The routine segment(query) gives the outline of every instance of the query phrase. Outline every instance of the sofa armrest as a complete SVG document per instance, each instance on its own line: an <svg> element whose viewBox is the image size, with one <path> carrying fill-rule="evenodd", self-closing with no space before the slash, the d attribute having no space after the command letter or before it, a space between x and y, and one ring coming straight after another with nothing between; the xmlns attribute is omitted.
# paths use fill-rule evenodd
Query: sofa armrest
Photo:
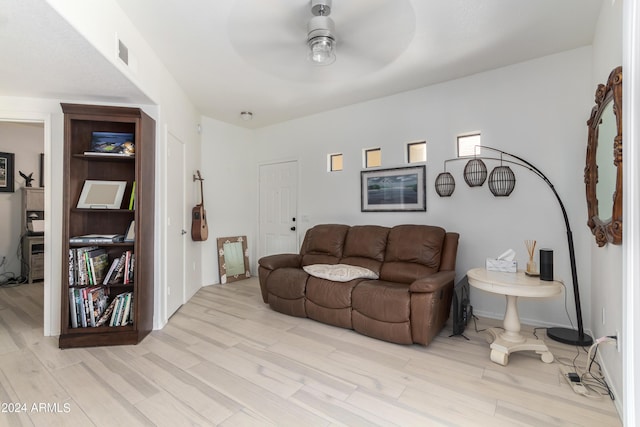
<svg viewBox="0 0 640 427"><path fill-rule="evenodd" d="M431 275L417 280L410 284L409 289L410 292L423 293L429 293L437 291L449 283L453 282L455 278L455 271L441 271Z"/></svg>
<svg viewBox="0 0 640 427"><path fill-rule="evenodd" d="M301 256L298 254L278 254L259 258L259 265L269 270L274 270L280 268L301 268Z"/></svg>

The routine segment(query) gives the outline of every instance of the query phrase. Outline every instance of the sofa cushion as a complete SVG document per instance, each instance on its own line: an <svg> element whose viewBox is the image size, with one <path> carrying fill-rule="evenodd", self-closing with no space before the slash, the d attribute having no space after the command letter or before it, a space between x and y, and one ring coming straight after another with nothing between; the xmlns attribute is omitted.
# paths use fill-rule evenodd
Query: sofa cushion
<svg viewBox="0 0 640 427"><path fill-rule="evenodd" d="M305 308L307 317L324 323L348 329L352 329L351 315L352 315L351 307L341 308L333 309L335 308L327 308L317 304L308 299L305 302Z"/></svg>
<svg viewBox="0 0 640 427"><path fill-rule="evenodd" d="M354 310L352 313L352 328L359 333L371 337L399 344L412 344L413 340L412 336L411 323L410 321L396 323L380 321L365 316Z"/></svg>
<svg viewBox="0 0 640 427"><path fill-rule="evenodd" d="M267 283L267 289L268 293L289 300L304 298L308 274L299 268L281 268L276 270L275 270L269 275L269 279Z"/></svg>
<svg viewBox="0 0 640 427"><path fill-rule="evenodd" d="M342 264L313 264L302 267L310 275L315 277L338 282L347 282L359 278L378 279L378 274L369 269L357 266Z"/></svg>
<svg viewBox="0 0 640 427"><path fill-rule="evenodd" d="M324 224L315 226L307 231L301 250L302 260L302 265L319 264L337 264L342 256L346 234L350 227L346 225L330 224Z"/></svg>
<svg viewBox="0 0 640 427"><path fill-rule="evenodd" d="M343 257L340 261L341 263L360 266L371 270L379 274L381 265L384 260L388 234L390 229L387 227L369 225L363 226L353 226L347 234L343 252Z"/></svg>
<svg viewBox="0 0 640 427"><path fill-rule="evenodd" d="M379 276L383 280L408 284L421 277L427 276L439 271L443 244L445 236L445 230L441 227L422 225L400 225L392 228L389 233L384 262Z"/></svg>
<svg viewBox="0 0 640 427"><path fill-rule="evenodd" d="M411 325L411 296L406 285L381 281L370 281L366 280L359 283L355 288L352 294L352 328L362 334L392 342L403 344L412 344Z"/></svg>
<svg viewBox="0 0 640 427"><path fill-rule="evenodd" d="M410 320L410 293L407 285L379 280L374 281L366 280L359 283L354 289L352 293L352 309L372 319L385 322L395 323L406 322Z"/></svg>
<svg viewBox="0 0 640 427"><path fill-rule="evenodd" d="M310 277L307 284L306 294L306 298L311 301L320 306L333 309L351 307L352 303L352 293L353 289L361 280L355 280L343 283L339 283L315 277Z"/></svg>

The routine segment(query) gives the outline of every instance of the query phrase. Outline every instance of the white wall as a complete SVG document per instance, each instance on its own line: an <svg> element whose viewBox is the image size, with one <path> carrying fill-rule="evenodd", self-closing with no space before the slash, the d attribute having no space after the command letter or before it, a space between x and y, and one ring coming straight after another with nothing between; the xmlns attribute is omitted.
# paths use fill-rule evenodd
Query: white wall
<svg viewBox="0 0 640 427"><path fill-rule="evenodd" d="M19 170L28 175L32 172L32 187L39 187L40 177L40 153L44 153L44 127L42 123L22 122L10 122L0 121L0 152L14 153L15 157L14 170L14 193L8 193L4 192L0 193L0 236L0 264L3 256L6 256L6 264L0 270L0 274L7 274L0 277L0 283L11 277L17 277L21 275L21 268L20 247L21 237L24 233L22 226L22 189L25 185L25 181L19 174Z"/></svg>
<svg viewBox="0 0 640 427"><path fill-rule="evenodd" d="M611 335L622 332L623 296L622 264L623 256L623 246L609 244L603 247L598 247L593 237L590 241L590 260L592 280L591 307L592 327L594 338ZM595 105L593 96L598 84L606 84L610 72L616 67L622 65L622 1L613 2L603 2L602 8L597 25L593 46L593 72L591 84L591 106ZM603 362L606 377L616 396L616 404L620 413L622 413L620 405L623 400L623 387L622 354L617 351L615 346L605 345L599 349L599 354ZM623 137L623 158L626 139Z"/></svg>
<svg viewBox="0 0 640 427"><path fill-rule="evenodd" d="M300 195L298 218L309 217L308 223L299 222L300 235L313 224L331 222L391 225L405 223L435 224L461 234L457 267L458 279L470 268L483 265L486 256L496 256L508 248L516 249L519 265L524 266L528 260L524 240L536 239L539 247L554 248L556 277L564 280L571 289L571 276L564 223L557 202L544 182L525 169L514 167L517 180L516 189L509 198L494 198L486 187L468 188L461 175L465 162L449 163L448 169L456 179L456 189L451 198L438 198L433 186L435 178L443 169L443 161L456 155L456 137L459 133L480 130L484 144L505 150L525 158L540 168L554 184L567 208L574 234L585 323L589 325L590 289L589 250L591 236L587 227L583 177L587 132L586 123L591 107L591 48L587 47L475 75L465 78L347 107L257 130L254 135L258 163L296 157L300 163ZM427 213L361 213L360 208L360 178L362 148L381 147L384 167L396 167L404 164L405 142L427 139L428 145L427 182ZM521 318L526 322L541 325L569 326L563 298L540 301L522 300L519 305ZM471 301L479 314L502 319L505 304L504 299L474 289ZM326 173L326 155L335 152L344 153L344 171L333 173ZM568 309L575 325L573 294L568 288Z"/></svg>
<svg viewBox="0 0 640 427"><path fill-rule="evenodd" d="M257 170L252 131L215 120L202 117L202 159L201 170L204 180L204 194L209 230L209 240L200 243L202 251L202 283L206 285L220 283L216 239L220 237L238 236L245 235L247 239L251 265L256 264L256 249L257 245L256 224L257 200L256 196L257 182ZM199 187L193 184L194 192L199 193ZM252 274L257 274L257 270L253 268Z"/></svg>

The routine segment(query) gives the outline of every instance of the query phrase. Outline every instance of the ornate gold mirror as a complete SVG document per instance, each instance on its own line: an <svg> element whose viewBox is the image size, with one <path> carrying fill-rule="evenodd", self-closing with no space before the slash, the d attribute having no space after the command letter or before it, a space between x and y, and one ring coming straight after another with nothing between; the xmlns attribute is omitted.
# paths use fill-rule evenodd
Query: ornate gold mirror
<svg viewBox="0 0 640 427"><path fill-rule="evenodd" d="M585 172L586 193L588 212L588 225L595 237L598 246L603 246L608 243L621 244L622 240L622 169L623 165L622 150L622 67L617 67L611 72L606 85L598 85L595 95L596 104L593 108L588 123L588 141Z"/></svg>

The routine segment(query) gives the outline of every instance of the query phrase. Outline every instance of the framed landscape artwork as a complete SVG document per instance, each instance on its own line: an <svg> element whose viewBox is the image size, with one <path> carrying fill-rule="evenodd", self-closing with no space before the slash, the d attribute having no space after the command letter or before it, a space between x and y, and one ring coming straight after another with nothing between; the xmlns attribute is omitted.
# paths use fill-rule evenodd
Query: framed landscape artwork
<svg viewBox="0 0 640 427"><path fill-rule="evenodd" d="M14 170L14 153L10 153L0 152L0 192L14 192L15 171Z"/></svg>
<svg viewBox="0 0 640 427"><path fill-rule="evenodd" d="M426 185L425 181L426 171L426 165L419 166L361 171L361 212L400 211L426 211Z"/></svg>

